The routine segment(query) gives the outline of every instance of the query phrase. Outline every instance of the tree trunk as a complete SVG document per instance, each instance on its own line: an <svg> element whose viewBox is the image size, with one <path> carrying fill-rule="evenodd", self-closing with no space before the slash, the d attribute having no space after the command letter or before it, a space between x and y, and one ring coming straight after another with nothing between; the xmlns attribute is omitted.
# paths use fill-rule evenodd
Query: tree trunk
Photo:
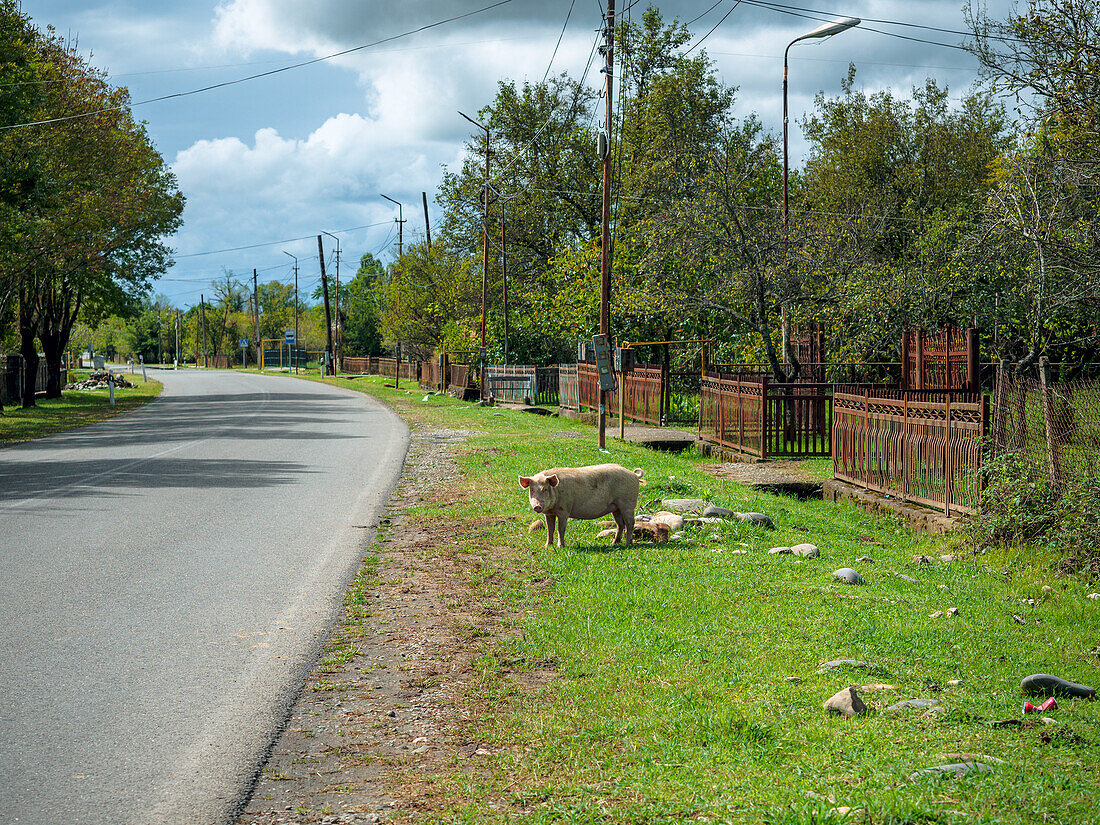
<svg viewBox="0 0 1100 825"><path fill-rule="evenodd" d="M47 377L45 393L45 398L49 399L62 398L62 392L61 373L64 347L58 336L48 335L43 334L41 337L47 369Z"/></svg>
<svg viewBox="0 0 1100 825"><path fill-rule="evenodd" d="M35 342L36 338L35 331L24 327L20 332L20 350L23 357L23 371L22 408L28 408L36 406L35 400L36 392L36 383L39 359Z"/></svg>

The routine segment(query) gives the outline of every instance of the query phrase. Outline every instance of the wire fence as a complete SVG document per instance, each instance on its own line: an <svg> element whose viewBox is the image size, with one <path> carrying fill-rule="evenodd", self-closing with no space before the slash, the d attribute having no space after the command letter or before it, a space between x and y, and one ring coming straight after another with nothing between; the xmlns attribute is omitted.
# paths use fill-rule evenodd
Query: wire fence
<svg viewBox="0 0 1100 825"><path fill-rule="evenodd" d="M1063 488L1068 482L1096 475L1100 461L1100 380L1093 379L1053 382L1049 380L1049 368L1045 361L1025 373L1002 366L998 372L995 394L993 432L993 447L998 454L1007 454L1047 479L1057 488Z"/></svg>

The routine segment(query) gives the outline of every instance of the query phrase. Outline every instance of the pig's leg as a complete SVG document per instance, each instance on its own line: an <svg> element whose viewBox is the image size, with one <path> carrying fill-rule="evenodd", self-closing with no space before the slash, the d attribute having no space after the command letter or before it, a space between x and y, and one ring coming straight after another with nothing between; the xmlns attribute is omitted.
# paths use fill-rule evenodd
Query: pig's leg
<svg viewBox="0 0 1100 825"><path fill-rule="evenodd" d="M553 513L546 513L545 516L547 527L547 541L545 546L549 547L553 546L554 542L555 523L556 517Z"/></svg>
<svg viewBox="0 0 1100 825"><path fill-rule="evenodd" d="M625 532L625 546L632 546L633 532L635 522L634 511L633 507L624 507L620 505L616 507L618 515L616 517L620 524L620 531Z"/></svg>
<svg viewBox="0 0 1100 825"><path fill-rule="evenodd" d="M617 526L617 532L613 544L619 544L622 539L624 534L625 524L624 518L618 508L614 508L611 513Z"/></svg>
<svg viewBox="0 0 1100 825"><path fill-rule="evenodd" d="M567 516L563 514L558 516L558 528L559 546L565 548L565 536L567 520Z"/></svg>

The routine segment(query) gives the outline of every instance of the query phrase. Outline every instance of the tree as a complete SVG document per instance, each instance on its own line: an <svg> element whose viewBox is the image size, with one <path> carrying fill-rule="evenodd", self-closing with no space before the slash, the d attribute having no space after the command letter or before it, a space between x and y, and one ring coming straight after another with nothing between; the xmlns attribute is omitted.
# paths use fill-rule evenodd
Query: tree
<svg viewBox="0 0 1100 825"><path fill-rule="evenodd" d="M359 268L351 281L341 286L341 302L343 341L346 354L356 356L378 355L382 352L381 326L384 267L372 254L366 253L361 257Z"/></svg>

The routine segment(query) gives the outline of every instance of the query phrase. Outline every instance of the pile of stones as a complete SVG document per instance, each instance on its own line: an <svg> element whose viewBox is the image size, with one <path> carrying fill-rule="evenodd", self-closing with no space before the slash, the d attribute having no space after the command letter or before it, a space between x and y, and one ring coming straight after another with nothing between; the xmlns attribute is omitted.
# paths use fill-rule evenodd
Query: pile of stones
<svg viewBox="0 0 1100 825"><path fill-rule="evenodd" d="M92 372L89 378L83 381L66 384L64 390L96 390L108 388L108 381L112 376L106 371ZM136 385L119 376L115 375L113 378L113 382L116 388L134 388Z"/></svg>

